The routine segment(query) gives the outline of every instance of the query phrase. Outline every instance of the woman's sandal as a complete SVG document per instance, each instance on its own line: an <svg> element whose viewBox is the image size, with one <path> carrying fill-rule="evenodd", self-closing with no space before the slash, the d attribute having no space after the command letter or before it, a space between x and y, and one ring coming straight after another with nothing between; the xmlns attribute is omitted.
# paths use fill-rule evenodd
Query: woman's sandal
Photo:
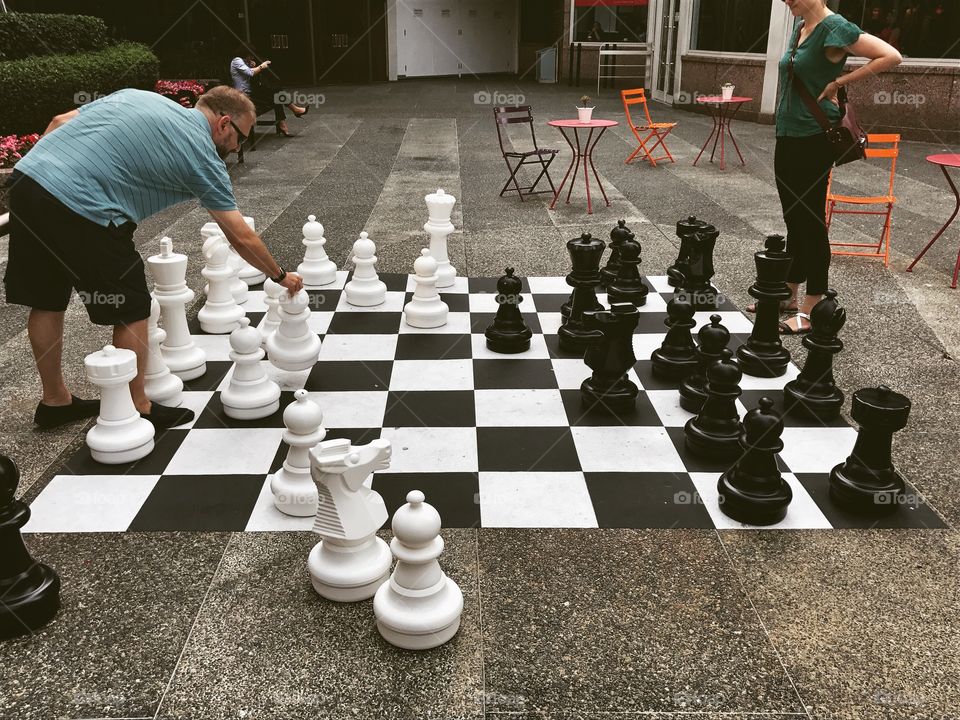
<svg viewBox="0 0 960 720"><path fill-rule="evenodd" d="M812 327L809 314L801 312L797 312L794 317L797 318L797 329L792 328L788 323L783 321L779 323L779 333L785 335L803 335L811 332ZM806 320L806 328L802 325L801 320Z"/></svg>
<svg viewBox="0 0 960 720"><path fill-rule="evenodd" d="M798 313L798 307L795 305L790 305L790 300L780 301L780 310L781 314L792 315ZM752 314L756 314L756 303L752 303L746 306L745 311Z"/></svg>

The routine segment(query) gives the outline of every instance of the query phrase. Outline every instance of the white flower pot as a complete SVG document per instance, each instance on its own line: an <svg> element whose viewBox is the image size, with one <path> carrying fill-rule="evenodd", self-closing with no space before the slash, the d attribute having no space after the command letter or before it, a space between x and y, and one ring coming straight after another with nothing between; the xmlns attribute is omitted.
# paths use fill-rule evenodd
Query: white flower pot
<svg viewBox="0 0 960 720"><path fill-rule="evenodd" d="M730 100L733 96L735 86L731 85L721 86L721 92L723 100Z"/></svg>
<svg viewBox="0 0 960 720"><path fill-rule="evenodd" d="M577 107L579 121L583 123L587 123L591 122L592 118L592 113L595 107Z"/></svg>

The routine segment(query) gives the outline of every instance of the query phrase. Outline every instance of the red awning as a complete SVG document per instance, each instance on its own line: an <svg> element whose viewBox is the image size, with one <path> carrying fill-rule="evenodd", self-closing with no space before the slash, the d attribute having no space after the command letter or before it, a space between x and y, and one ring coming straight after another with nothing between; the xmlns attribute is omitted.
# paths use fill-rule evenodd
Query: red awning
<svg viewBox="0 0 960 720"><path fill-rule="evenodd" d="M647 6L650 0L575 0L575 7L622 6Z"/></svg>

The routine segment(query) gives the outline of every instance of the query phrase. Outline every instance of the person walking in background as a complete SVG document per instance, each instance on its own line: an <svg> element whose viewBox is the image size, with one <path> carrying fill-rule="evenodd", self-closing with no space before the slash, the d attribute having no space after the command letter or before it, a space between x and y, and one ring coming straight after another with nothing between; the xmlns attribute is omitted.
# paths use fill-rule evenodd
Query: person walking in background
<svg viewBox="0 0 960 720"><path fill-rule="evenodd" d="M230 64L230 71L233 87L244 93L253 100L258 115L272 107L275 114L276 131L278 135L290 136L283 107L288 108L297 118L301 117L308 112L309 107L299 107L292 102L284 104L277 101L277 96L284 93L280 87L264 79L268 76L263 74L271 64L270 60L257 61L255 48L248 46L240 46Z"/></svg>

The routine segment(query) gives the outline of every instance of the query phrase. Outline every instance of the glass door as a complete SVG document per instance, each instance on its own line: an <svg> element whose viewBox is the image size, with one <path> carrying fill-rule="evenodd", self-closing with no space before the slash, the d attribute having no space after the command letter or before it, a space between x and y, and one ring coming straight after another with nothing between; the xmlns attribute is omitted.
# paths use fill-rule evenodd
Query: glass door
<svg viewBox="0 0 960 720"><path fill-rule="evenodd" d="M654 78L653 97L657 100L668 103L672 103L677 52L677 35L680 19L680 0L659 0L659 4L654 44Z"/></svg>

